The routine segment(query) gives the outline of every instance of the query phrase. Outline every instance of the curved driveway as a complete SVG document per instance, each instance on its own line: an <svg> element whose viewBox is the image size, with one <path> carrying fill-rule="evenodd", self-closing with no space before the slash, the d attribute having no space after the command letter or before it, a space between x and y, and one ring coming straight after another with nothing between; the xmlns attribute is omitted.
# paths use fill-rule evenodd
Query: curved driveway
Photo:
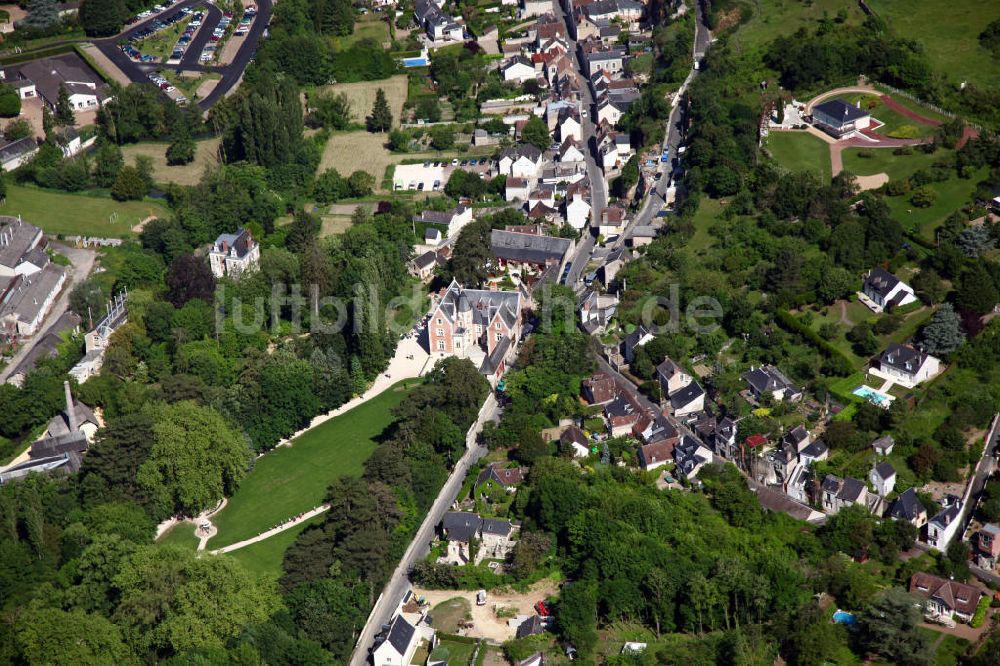
<svg viewBox="0 0 1000 666"><path fill-rule="evenodd" d="M241 47L230 64L217 66L199 64L198 58L222 16L218 7L203 0L181 0L164 12L133 25L118 35L109 38L93 40L93 44L134 83L148 83L148 73L161 69L170 69L176 71L199 71L220 74L221 80L209 94L197 103L205 112L236 86L255 53L258 42L263 36L272 15L273 0L257 0L257 14ZM128 39L147 24L160 16L188 7L203 6L207 12L200 30L190 44L180 64L142 63L134 61L121 51L119 44Z"/></svg>

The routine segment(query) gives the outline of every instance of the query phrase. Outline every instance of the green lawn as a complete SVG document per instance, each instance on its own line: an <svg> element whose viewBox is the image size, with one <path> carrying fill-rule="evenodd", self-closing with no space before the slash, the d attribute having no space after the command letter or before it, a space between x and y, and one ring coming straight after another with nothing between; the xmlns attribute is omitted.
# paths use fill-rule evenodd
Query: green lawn
<svg viewBox="0 0 1000 666"><path fill-rule="evenodd" d="M944 150L938 150L929 154L915 148L910 155L894 155L894 149L885 148L879 149L870 149L848 148L842 152L843 165L845 170L855 175L860 175L864 176L885 173L892 179L902 179L907 178L917 171L923 169L928 168L936 162L949 156L950 151Z"/></svg>
<svg viewBox="0 0 1000 666"><path fill-rule="evenodd" d="M747 23L739 27L732 42L737 46L756 47L768 44L780 35L790 35L803 27L813 28L818 21L826 16L835 17L840 10L846 10L849 24L859 24L863 22L864 16L857 3L850 0L813 0L807 3L800 0L759 0L744 4L752 10L752 16Z"/></svg>
<svg viewBox="0 0 1000 666"><path fill-rule="evenodd" d="M451 666L468 666L471 662L472 656L475 649L475 643L471 643L462 642L444 637L440 639L438 646L435 650L435 654L442 648L447 649L448 655L447 663Z"/></svg>
<svg viewBox="0 0 1000 666"><path fill-rule="evenodd" d="M812 171L818 174L824 182L828 182L832 179L830 154L828 144L810 133L794 131L794 132L770 132L767 139L767 147L776 161L783 167L793 172Z"/></svg>
<svg viewBox="0 0 1000 666"><path fill-rule="evenodd" d="M320 524L324 521L325 513L269 538L265 540L223 555L240 561L248 570L261 576L277 579L283 574L282 564L285 551L289 548L303 530L311 524Z"/></svg>
<svg viewBox="0 0 1000 666"><path fill-rule="evenodd" d="M363 464L376 446L374 439L392 422L391 411L419 380L404 380L391 389L347 412L318 426L295 440L292 446L278 448L257 460L255 468L243 481L224 509L212 519L220 531L209 543L209 548L217 548L249 538L276 525L282 521L321 504L332 481L341 476L359 475L363 469Z"/></svg>
<svg viewBox="0 0 1000 666"><path fill-rule="evenodd" d="M982 86L1000 87L1000 62L979 45L978 36L991 21L1000 18L1000 3L983 0L951 0L947 2L940 0L869 0L870 5L900 36L922 42L932 61L935 71L954 83L966 80Z"/></svg>
<svg viewBox="0 0 1000 666"><path fill-rule="evenodd" d="M9 184L6 196L0 204L0 215L21 216L27 221L40 227L49 234L64 235L81 235L103 237L129 237L134 236L130 228L149 216L166 216L168 211L164 204L150 200L142 201L119 202L108 197L95 194L75 194ZM117 221L111 222L110 217L116 213Z"/></svg>
<svg viewBox="0 0 1000 666"><path fill-rule="evenodd" d="M456 597L437 604L431 611L431 615L434 619L434 625L437 630L444 633L456 633L461 622L471 619L471 610L469 601L461 597Z"/></svg>
<svg viewBox="0 0 1000 666"><path fill-rule="evenodd" d="M718 200L703 196L700 200L699 206L693 218L694 234L685 246L690 252L697 253L706 250L714 244L715 238L709 231L719 218L724 208Z"/></svg>
<svg viewBox="0 0 1000 666"><path fill-rule="evenodd" d="M159 545L183 546L194 550L197 548L199 541L194 535L195 525L186 522L174 526L155 542Z"/></svg>
<svg viewBox="0 0 1000 666"><path fill-rule="evenodd" d="M855 107L860 102L861 108L867 111L878 121L882 123L875 131L894 138L922 138L932 136L937 130L936 126L919 123L884 105L878 95L853 94L839 98ZM936 115L928 110L924 110L914 103L908 105L918 113L932 117Z"/></svg>
<svg viewBox="0 0 1000 666"><path fill-rule="evenodd" d="M345 50L349 48L354 44L364 39L374 39L380 43L389 42L389 30L388 26L384 21L376 20L368 20L355 23L352 35L345 37L337 37L332 39L337 50Z"/></svg>

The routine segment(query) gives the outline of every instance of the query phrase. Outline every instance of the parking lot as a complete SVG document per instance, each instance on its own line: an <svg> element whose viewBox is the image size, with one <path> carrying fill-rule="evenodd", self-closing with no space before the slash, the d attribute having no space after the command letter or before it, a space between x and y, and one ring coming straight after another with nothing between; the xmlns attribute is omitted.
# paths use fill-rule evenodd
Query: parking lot
<svg viewBox="0 0 1000 666"><path fill-rule="evenodd" d="M450 161L428 161L421 164L400 164L395 167L393 178L393 190L439 191L443 189L455 168L476 173L485 178L491 177L492 171L492 161L484 158L468 159L461 159L455 158Z"/></svg>

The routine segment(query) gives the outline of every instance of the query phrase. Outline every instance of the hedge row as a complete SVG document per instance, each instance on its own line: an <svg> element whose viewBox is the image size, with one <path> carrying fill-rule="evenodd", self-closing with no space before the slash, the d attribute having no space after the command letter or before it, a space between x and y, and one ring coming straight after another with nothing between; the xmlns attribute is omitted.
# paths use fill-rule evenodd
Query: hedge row
<svg viewBox="0 0 1000 666"><path fill-rule="evenodd" d="M849 375L854 372L853 363L846 355L830 343L822 338L813 330L798 320L786 310L778 309L774 314L779 324L789 331L797 334L805 341L815 347L827 357L835 362L833 369L840 375Z"/></svg>

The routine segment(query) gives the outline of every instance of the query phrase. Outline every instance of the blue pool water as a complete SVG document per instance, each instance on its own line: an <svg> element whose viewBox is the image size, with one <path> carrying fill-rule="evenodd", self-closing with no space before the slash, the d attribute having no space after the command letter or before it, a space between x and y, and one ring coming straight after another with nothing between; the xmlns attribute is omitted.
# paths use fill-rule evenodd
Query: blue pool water
<svg viewBox="0 0 1000 666"><path fill-rule="evenodd" d="M412 57L410 58L404 58L403 63L404 67L418 67L427 66L429 63L428 59L423 57Z"/></svg>
<svg viewBox="0 0 1000 666"><path fill-rule="evenodd" d="M883 408L887 407L891 401L890 397L866 385L862 385L853 390L853 394L863 398Z"/></svg>
<svg viewBox="0 0 1000 666"><path fill-rule="evenodd" d="M854 614L845 611L837 610L833 616L833 622L839 623L847 625L851 625L856 622L856 618Z"/></svg>

